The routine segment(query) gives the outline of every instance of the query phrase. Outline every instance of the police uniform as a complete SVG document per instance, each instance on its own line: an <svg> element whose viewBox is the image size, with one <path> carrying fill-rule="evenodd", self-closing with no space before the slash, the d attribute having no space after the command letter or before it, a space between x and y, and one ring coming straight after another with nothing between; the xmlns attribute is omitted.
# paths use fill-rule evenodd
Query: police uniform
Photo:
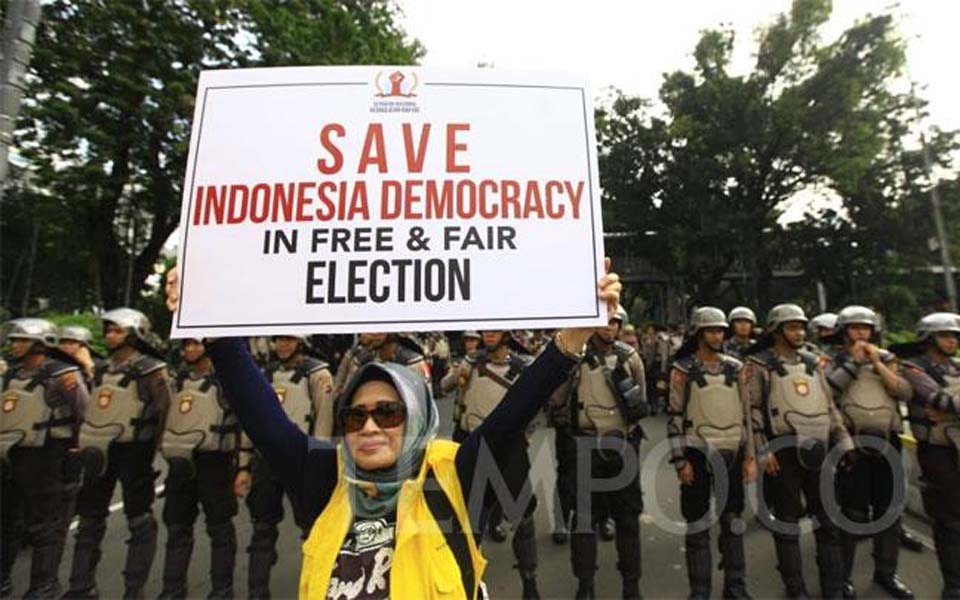
<svg viewBox="0 0 960 600"><path fill-rule="evenodd" d="M148 578L157 544L157 524L151 510L155 496L153 459L171 394L165 362L134 349L123 361L111 360L96 372L86 419L80 429L79 444L84 457L85 477L76 503L79 519L70 582L70 595L82 595L94 592L96 571L101 555L100 548L106 529L109 504L117 482L121 483L124 511L130 532L126 562L123 572L127 596L139 595Z"/></svg>
<svg viewBox="0 0 960 600"><path fill-rule="evenodd" d="M726 495L717 494L720 529L719 545L724 573L723 598L746 598L745 561L742 530L735 526L744 508L743 464L754 457L754 441L743 364L735 358L720 353L717 361L704 362L692 353L675 361L671 378L667 429L671 447L671 460L678 470L688 464L692 465L694 477L692 485L681 485L681 511L686 521L695 527L685 537L687 567L691 598L706 598L710 596L712 563L709 527L700 527L702 519L709 517L711 496L716 493L717 477L725 477Z"/></svg>
<svg viewBox="0 0 960 600"><path fill-rule="evenodd" d="M909 416L912 433L918 442L917 457L923 476L922 498L925 512L933 521L933 535L943 580L943 598L960 598L960 359L944 356L932 357L927 353L904 361L904 376L912 386L913 394L909 407ZM921 340L937 331L960 333L960 324L955 323L951 326L944 313L934 313L921 320Z"/></svg>
<svg viewBox="0 0 960 600"><path fill-rule="evenodd" d="M233 519L237 512L237 501L233 491L234 465L239 434L239 423L227 403L215 373L193 370L179 374L176 381L175 397L167 416L160 449L170 466L165 485L165 500L163 518L168 533L164 566L162 598L181 598L187 595L187 573L194 543L194 525L198 515L198 504L202 505L211 549L210 579L213 586L209 598L232 598L237 542Z"/></svg>
<svg viewBox="0 0 960 600"><path fill-rule="evenodd" d="M501 360L494 360L485 348L468 355L460 367L459 380L467 382L461 387L460 396L463 407L459 425L461 439L478 428L503 399L507 391L531 361L529 357L510 349ZM516 525L512 542L514 554L517 560L517 566L526 587L534 580L538 561L533 514L536 507L536 497L531 494L530 500ZM502 474L508 489L514 498L520 497L525 487L530 485L528 475L530 467L526 438L513 454L514 458ZM501 503L495 502L492 507L489 523L490 528L496 528L504 518Z"/></svg>
<svg viewBox="0 0 960 600"><path fill-rule="evenodd" d="M68 468L68 456L87 397L87 391L79 369L76 365L45 357L36 370L15 364L4 374L2 388L2 411L0 415L0 453L3 462L2 507L2 534L0 544L3 580L7 583L17 552L20 533L15 526L18 515L25 513L26 541L32 549L29 596L47 597L59 595L58 568L62 557L70 511L66 509L65 474Z"/></svg>
<svg viewBox="0 0 960 600"><path fill-rule="evenodd" d="M898 377L896 389L888 389L876 367L870 363L858 364L846 350L835 355L825 372L847 427L852 434L879 438L890 444L899 460L901 449L900 435L904 429L898 403L909 401L913 391L904 378ZM904 493L905 481L897 481L886 457L875 449L863 447L857 450L858 459L849 472L838 480L838 489L841 505L847 517L855 522L866 523L886 515L892 504L895 486L899 486ZM900 514L890 527L873 536L874 577L889 584L896 583L903 586L896 574L900 543ZM857 539L851 533L843 537L844 565L848 587L853 585L850 581L854 563ZM879 350L880 360L895 373L898 369L896 357L890 352Z"/></svg>
<svg viewBox="0 0 960 600"><path fill-rule="evenodd" d="M629 452L639 461L638 452L643 433L638 421L648 413L645 377L642 359L634 348L619 340L607 345L594 339L588 346L586 354L567 382L553 394L551 402L551 419L556 429L557 477L558 494L563 515L571 515L572 531L570 538L572 568L581 585L581 593L592 592L593 579L597 568L597 530L609 516L615 521L615 536L618 558L617 567L622 577L624 597L638 597L641 572L639 518L643 506L638 469L629 483L616 490L591 493L589 514L577 515L577 488L584 483L578 480L578 451L590 452L590 478L599 479L617 477L624 469L623 452Z"/></svg>
<svg viewBox="0 0 960 600"><path fill-rule="evenodd" d="M270 572L277 559L276 542L278 535L278 525L284 518L283 499L284 491L279 479L273 475L267 462L255 452L248 438L243 435L239 468L252 471L252 485L246 501L253 524L253 533L249 547L248 594L257 598L269 597ZM292 364L273 362L266 367L265 374L273 386L287 416L307 435L329 440L334 430L333 381L328 364L314 358L300 355ZM305 512L295 503L291 503L295 522L305 533L313 523L306 522Z"/></svg>
<svg viewBox="0 0 960 600"><path fill-rule="evenodd" d="M853 450L853 444L836 407L817 357L800 350L790 358L779 355L772 347L750 355L747 360L747 377L752 416L752 425L758 454L762 455L771 441L788 442L786 446L774 451L781 470L774 476L759 473L764 489L763 497L772 503L771 509L777 521L795 526L805 513L816 516L820 524L815 532L820 579L824 597L839 597L843 583L842 554L838 528L828 517L821 501L819 477L824 456L831 443L840 444L845 450ZM784 532L774 530L774 536L779 570L790 597L805 595L798 531Z"/></svg>
<svg viewBox="0 0 960 600"><path fill-rule="evenodd" d="M753 346L755 342L755 340L751 338L744 340L740 340L734 337L732 337L724 341L722 348L723 353L733 358L742 359L749 348Z"/></svg>

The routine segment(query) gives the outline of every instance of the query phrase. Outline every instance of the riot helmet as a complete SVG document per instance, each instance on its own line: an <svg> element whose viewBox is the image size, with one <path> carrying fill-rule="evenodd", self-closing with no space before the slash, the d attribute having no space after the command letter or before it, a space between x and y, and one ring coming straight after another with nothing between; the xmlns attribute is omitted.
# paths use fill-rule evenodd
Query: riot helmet
<svg viewBox="0 0 960 600"><path fill-rule="evenodd" d="M728 317L728 321L731 323L737 320L745 320L755 325L757 324L757 319L753 310L744 306L737 306L731 310Z"/></svg>

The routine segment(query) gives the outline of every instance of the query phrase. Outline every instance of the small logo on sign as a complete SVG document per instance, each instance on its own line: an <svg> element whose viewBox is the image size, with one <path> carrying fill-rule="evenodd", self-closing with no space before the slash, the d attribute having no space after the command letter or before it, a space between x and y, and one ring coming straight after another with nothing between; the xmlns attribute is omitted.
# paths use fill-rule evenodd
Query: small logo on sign
<svg viewBox="0 0 960 600"><path fill-rule="evenodd" d="M277 396L278 400L282 405L285 401L286 389L282 387L275 387L275 389Z"/></svg>
<svg viewBox="0 0 960 600"><path fill-rule="evenodd" d="M807 381L803 379L797 379L793 381L796 394L801 397L805 397L809 395L810 391L809 385Z"/></svg>
<svg viewBox="0 0 960 600"><path fill-rule="evenodd" d="M11 412L16 409L17 403L17 397L14 393L4 397L3 403L3 407L2 409L5 414Z"/></svg>
<svg viewBox="0 0 960 600"><path fill-rule="evenodd" d="M189 413L192 408L193 398L191 395L183 395L180 399L179 410L181 414Z"/></svg>
<svg viewBox="0 0 960 600"><path fill-rule="evenodd" d="M97 405L100 409L104 409L108 407L112 400L112 390L101 390L98 396L97 401Z"/></svg>
<svg viewBox="0 0 960 600"><path fill-rule="evenodd" d="M383 98L408 98L417 97L415 92L419 83L418 78L415 72L411 71L408 74L398 70L387 75L383 72L378 72L375 78L374 84L378 92L375 96Z"/></svg>
<svg viewBox="0 0 960 600"><path fill-rule="evenodd" d="M396 70L392 72L382 71L377 72L372 82L374 90L371 90L374 99L370 108L370 113L420 113L420 99L418 90L420 85L419 77L414 70Z"/></svg>

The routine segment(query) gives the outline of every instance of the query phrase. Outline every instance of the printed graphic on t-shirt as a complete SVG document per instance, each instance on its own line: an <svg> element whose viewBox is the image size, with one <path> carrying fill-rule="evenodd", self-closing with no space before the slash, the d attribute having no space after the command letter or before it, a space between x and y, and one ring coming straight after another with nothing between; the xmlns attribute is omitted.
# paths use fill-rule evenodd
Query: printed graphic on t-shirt
<svg viewBox="0 0 960 600"><path fill-rule="evenodd" d="M356 520L339 553L336 565L331 576L327 597L332 600L377 599L385 599L389 597L389 570L392 562L395 530L395 522L391 519L381 518L366 520Z"/></svg>

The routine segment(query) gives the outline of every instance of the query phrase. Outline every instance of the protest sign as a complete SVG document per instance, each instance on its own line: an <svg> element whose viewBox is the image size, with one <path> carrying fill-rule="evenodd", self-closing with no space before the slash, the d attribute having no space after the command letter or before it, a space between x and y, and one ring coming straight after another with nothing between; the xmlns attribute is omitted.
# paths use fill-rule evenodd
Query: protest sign
<svg viewBox="0 0 960 600"><path fill-rule="evenodd" d="M436 70L414 67L298 67L203 72L200 79L183 195L180 254L180 308L173 321L172 337L472 329L504 329L599 325L606 322L605 308L597 301L595 283L602 273L603 247L592 102L588 82L582 77L558 74Z"/></svg>

